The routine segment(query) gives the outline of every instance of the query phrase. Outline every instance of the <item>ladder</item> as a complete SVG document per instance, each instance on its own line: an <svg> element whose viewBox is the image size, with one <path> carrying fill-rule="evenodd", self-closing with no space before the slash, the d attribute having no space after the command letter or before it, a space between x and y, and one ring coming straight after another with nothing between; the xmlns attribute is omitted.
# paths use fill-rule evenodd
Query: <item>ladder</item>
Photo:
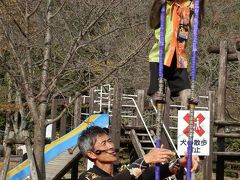
<svg viewBox="0 0 240 180"><path fill-rule="evenodd" d="M130 138L132 142L134 148L138 156L139 157L143 157L153 146L148 134L146 131L147 130L142 129L134 130L136 129L131 129L130 132ZM150 130L151 135L154 140L155 138L155 132L152 130Z"/></svg>

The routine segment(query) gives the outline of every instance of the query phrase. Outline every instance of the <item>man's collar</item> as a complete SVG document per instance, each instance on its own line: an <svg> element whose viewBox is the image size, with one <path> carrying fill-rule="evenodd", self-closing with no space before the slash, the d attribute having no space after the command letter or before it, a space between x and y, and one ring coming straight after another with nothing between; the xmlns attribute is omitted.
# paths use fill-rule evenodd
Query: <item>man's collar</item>
<svg viewBox="0 0 240 180"><path fill-rule="evenodd" d="M95 165L94 165L92 169L91 167L91 171L98 175L100 175L106 177L112 177L112 176L100 168Z"/></svg>

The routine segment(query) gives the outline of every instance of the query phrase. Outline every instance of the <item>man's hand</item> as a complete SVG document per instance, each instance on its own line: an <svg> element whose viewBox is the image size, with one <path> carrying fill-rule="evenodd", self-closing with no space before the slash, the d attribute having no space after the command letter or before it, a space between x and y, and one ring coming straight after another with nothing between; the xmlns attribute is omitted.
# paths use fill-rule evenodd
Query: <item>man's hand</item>
<svg viewBox="0 0 240 180"><path fill-rule="evenodd" d="M192 165L191 172L193 172L197 170L199 162L200 161L198 156L194 155L192 157ZM187 163L187 157L188 159L187 154L184 154L186 155L178 160L180 165L184 167L186 167Z"/></svg>
<svg viewBox="0 0 240 180"><path fill-rule="evenodd" d="M175 156L175 153L167 149L163 148L163 146L160 147L162 148L154 148L152 149L143 157L145 161L147 164L151 164L162 163L162 164L167 163Z"/></svg>

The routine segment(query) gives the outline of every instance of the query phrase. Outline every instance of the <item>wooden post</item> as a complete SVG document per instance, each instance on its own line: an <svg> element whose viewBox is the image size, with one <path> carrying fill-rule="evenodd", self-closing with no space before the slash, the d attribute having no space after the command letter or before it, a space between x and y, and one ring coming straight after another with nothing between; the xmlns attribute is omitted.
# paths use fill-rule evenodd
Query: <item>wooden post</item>
<svg viewBox="0 0 240 180"><path fill-rule="evenodd" d="M81 97L78 97L75 102L74 107L74 120L73 124L74 128L78 126L80 122L81 118Z"/></svg>
<svg viewBox="0 0 240 180"><path fill-rule="evenodd" d="M209 152L210 154L205 159L203 170L203 179L205 180L209 179L211 180L212 178L213 166L212 168L213 156L213 135L214 131L213 130L214 126L214 122L215 106L215 93L214 91L210 91L209 94L208 99L209 97L208 105L210 113L210 143L209 141L210 148Z"/></svg>
<svg viewBox="0 0 240 180"><path fill-rule="evenodd" d="M39 176L37 172L38 172L37 169L35 159L34 157L32 148L31 143L29 138L27 138L25 142L27 153L28 159L30 163L30 166L31 178L35 180L35 179L38 180L39 178Z"/></svg>
<svg viewBox="0 0 240 180"><path fill-rule="evenodd" d="M60 123L60 137L66 134L66 129L67 115L65 112L61 118Z"/></svg>
<svg viewBox="0 0 240 180"><path fill-rule="evenodd" d="M122 84L115 83L114 88L114 98L113 103L112 118L110 131L110 135L112 138L113 142L115 145L116 150L118 151L120 147L120 143L121 129L121 116L122 94Z"/></svg>
<svg viewBox="0 0 240 180"><path fill-rule="evenodd" d="M51 110L51 119L54 119L57 115L57 103L55 98L52 99ZM56 139L56 122L55 122L53 123L52 124L52 134L51 137L52 135L51 139L54 140Z"/></svg>
<svg viewBox="0 0 240 180"><path fill-rule="evenodd" d="M217 120L220 121L224 122L225 120L225 114L226 94L226 80L227 74L226 70L227 58L227 50L228 46L227 41L221 41L220 44L220 56L219 73L218 90L217 95L218 99L217 104ZM220 156L217 156L216 173L216 179L219 180L224 180L224 158ZM223 138L218 138L217 141L218 147L218 151L221 152L225 151L225 139ZM217 128L217 132L220 133L224 133L224 126L219 125Z"/></svg>
<svg viewBox="0 0 240 180"><path fill-rule="evenodd" d="M89 92L90 97L89 110L89 114L92 115L93 114L95 107L94 109L95 105L94 106L95 102L94 104L95 96L95 91L96 87L94 87L90 89L90 94Z"/></svg>
<svg viewBox="0 0 240 180"><path fill-rule="evenodd" d="M78 97L75 102L74 111L74 128L76 128L79 124L81 118L80 117L81 113L80 112L81 103L81 99L82 98ZM71 179L78 179L78 168L79 158L77 158L73 163L71 170ZM77 145L72 148L74 148L78 145L76 144Z"/></svg>
<svg viewBox="0 0 240 180"><path fill-rule="evenodd" d="M142 115L143 115L144 109L144 90L137 90L137 105L141 114ZM143 126L143 124L141 118L138 113L139 112L135 112L137 113L137 117L136 121L133 121L133 126Z"/></svg>
<svg viewBox="0 0 240 180"><path fill-rule="evenodd" d="M166 103L164 109L164 113L163 122L168 132L169 132L169 128L170 122L169 122L170 106L170 90L171 89L167 88L166 95L165 94L166 99ZM170 142L167 136L165 131L163 130L162 129L163 134L162 132L161 139L163 145L164 143L165 148L171 149L172 148L169 142Z"/></svg>
<svg viewBox="0 0 240 180"><path fill-rule="evenodd" d="M6 151L4 160L2 172L0 178L2 179L0 180L5 180L7 175L9 165L11 152L11 145L8 144L6 148Z"/></svg>
<svg viewBox="0 0 240 180"><path fill-rule="evenodd" d="M79 158L77 158L73 163L71 170L71 179L78 179L78 168Z"/></svg>

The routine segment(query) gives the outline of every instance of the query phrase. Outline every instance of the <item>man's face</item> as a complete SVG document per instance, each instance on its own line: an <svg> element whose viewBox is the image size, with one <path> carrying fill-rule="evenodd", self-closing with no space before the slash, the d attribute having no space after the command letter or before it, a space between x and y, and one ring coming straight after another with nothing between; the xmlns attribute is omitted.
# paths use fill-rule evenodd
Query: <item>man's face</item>
<svg viewBox="0 0 240 180"><path fill-rule="evenodd" d="M92 157L91 158L102 163L111 163L116 161L117 160L117 156L116 154L114 145L111 139L108 135L104 134L100 135L99 134L96 138L96 142L93 149ZM99 154L95 152L99 152L100 151L102 152Z"/></svg>

